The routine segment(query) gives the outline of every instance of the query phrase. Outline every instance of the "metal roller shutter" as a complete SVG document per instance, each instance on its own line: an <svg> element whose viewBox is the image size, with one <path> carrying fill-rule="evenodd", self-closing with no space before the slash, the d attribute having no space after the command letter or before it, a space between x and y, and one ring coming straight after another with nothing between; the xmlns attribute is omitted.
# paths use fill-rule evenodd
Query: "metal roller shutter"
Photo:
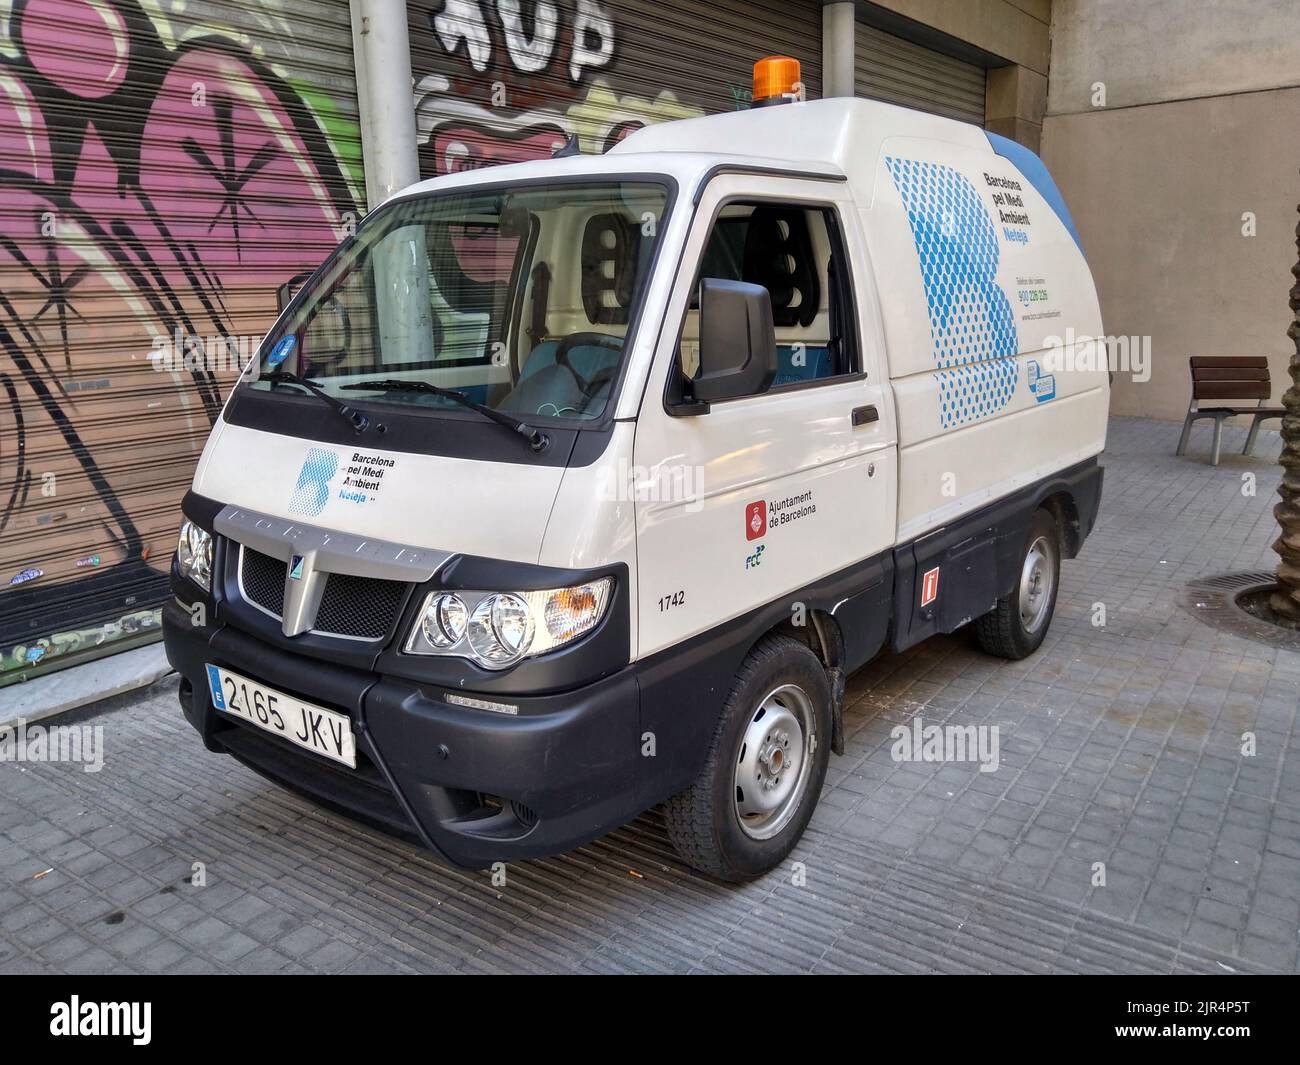
<svg viewBox="0 0 1300 1065"><path fill-rule="evenodd" d="M427 177L467 168L548 156L573 133L587 152L601 152L634 129L647 123L748 107L754 62L766 54L785 53L800 60L807 98L817 98L821 89L821 7L810 0L724 0L708 4L683 0L523 2L519 0L413 0L408 5L422 172Z"/></svg>
<svg viewBox="0 0 1300 1065"><path fill-rule="evenodd" d="M981 67L946 55L858 22L855 34L855 94L859 96L901 105L983 126L985 119L985 70Z"/></svg>
<svg viewBox="0 0 1300 1065"><path fill-rule="evenodd" d="M225 392L275 315L275 286L319 263L360 213L364 193L349 12L346 0L304 4L285 0L191 0L183 5L125 0L0 0L0 683L155 636L183 494Z"/></svg>

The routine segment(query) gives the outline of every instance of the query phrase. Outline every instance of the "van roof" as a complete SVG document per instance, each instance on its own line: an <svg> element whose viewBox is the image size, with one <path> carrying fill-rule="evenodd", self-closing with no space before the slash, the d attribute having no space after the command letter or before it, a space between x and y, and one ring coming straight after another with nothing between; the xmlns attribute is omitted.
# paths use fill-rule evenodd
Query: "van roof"
<svg viewBox="0 0 1300 1065"><path fill-rule="evenodd" d="M878 101L836 98L772 106L654 124L634 132L603 155L581 155L508 164L426 180L404 189L401 197L474 185L609 174L663 174L675 178L685 195L691 196L701 177L718 166L788 170L863 181L868 203L880 146L889 137L910 137L946 142L988 154L995 154L984 131L977 126Z"/></svg>
<svg viewBox="0 0 1300 1065"><path fill-rule="evenodd" d="M686 151L744 154L765 165L806 171L819 166L833 167L856 186L862 205L870 203L881 146L887 139L906 137L949 143L990 155L995 154L985 133L980 127L900 106L863 99L835 98L798 103L790 103L647 126L633 133L607 154L627 157Z"/></svg>

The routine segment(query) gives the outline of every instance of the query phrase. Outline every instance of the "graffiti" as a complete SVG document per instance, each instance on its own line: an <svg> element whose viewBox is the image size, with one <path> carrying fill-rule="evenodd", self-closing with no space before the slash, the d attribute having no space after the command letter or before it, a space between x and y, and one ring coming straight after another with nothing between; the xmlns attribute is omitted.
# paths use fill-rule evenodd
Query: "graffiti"
<svg viewBox="0 0 1300 1065"><path fill-rule="evenodd" d="M204 359L149 360L153 337L226 338L241 351L274 317L274 287L323 259L355 220L359 154L354 126L324 95L276 71L243 28L222 31L223 19L245 9L248 23L272 27L279 55L292 46L292 6L248 0L210 0L163 13L146 0L0 0L0 567L37 574L0 600L0 671L26 663L30 647L46 647L49 656L154 626L166 576L156 560L168 559L182 492L231 379ZM103 605L102 620L90 626L72 604L77 597ZM43 637L54 617L71 626L67 632ZM58 492L31 491L47 479ZM337 6L346 34L348 5Z"/></svg>
<svg viewBox="0 0 1300 1065"><path fill-rule="evenodd" d="M23 570L12 577L9 582L10 585L20 585L39 578L44 575L44 571L37 568L29 568Z"/></svg>
<svg viewBox="0 0 1300 1065"><path fill-rule="evenodd" d="M531 38L525 32L521 0L498 0L495 7L511 64L517 72L535 74L545 70L553 58L560 12L556 3L541 0L533 5L532 17L534 32ZM447 53L455 53L463 44L473 69L481 74L487 69L492 55L492 40L483 6L475 0L448 0L441 12L433 17L434 30ZM573 16L570 49L569 75L574 82L579 81L585 67L604 67L612 59L614 42L613 23L601 6L591 0L578 0Z"/></svg>
<svg viewBox="0 0 1300 1065"><path fill-rule="evenodd" d="M702 115L703 108L681 102L674 92L644 80L645 64L620 64L618 29L607 5L588 0L569 3L511 0L449 0L423 9L415 4L413 52L417 122L422 174L432 176L496 164L548 157L574 136L583 152L604 152L637 128L654 122Z"/></svg>

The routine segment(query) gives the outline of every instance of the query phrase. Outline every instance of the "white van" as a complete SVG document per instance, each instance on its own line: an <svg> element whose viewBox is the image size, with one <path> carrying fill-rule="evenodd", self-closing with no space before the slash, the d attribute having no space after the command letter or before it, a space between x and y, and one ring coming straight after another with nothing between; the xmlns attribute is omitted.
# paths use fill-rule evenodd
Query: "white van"
<svg viewBox="0 0 1300 1065"><path fill-rule="evenodd" d="M447 862L470 867L570 850L662 802L670 836L686 862L721 879L742 879L771 868L792 850L816 806L831 752L841 752L844 678L876 655L969 625L987 652L1014 659L1033 653L1048 632L1062 560L1076 553L1097 517L1108 402L1106 362L1094 349L1061 349L1054 337L1103 335L1095 289L1066 207L1041 162L1027 149L968 125L880 103L841 99L774 106L644 128L602 157L573 156L462 173L417 184L373 212L287 305L212 431L189 492L164 628L185 714L207 744L300 793L426 845Z"/></svg>

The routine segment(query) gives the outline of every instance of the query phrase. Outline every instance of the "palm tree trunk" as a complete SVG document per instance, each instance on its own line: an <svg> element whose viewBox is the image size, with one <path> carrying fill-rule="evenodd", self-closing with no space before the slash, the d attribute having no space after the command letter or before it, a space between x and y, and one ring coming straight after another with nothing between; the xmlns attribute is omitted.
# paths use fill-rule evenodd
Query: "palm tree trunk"
<svg viewBox="0 0 1300 1065"><path fill-rule="evenodd" d="M1286 410L1281 429L1284 446L1279 460L1283 468L1283 476L1278 491L1281 501L1275 506L1274 513L1280 527L1280 534L1273 547L1280 560L1276 569L1277 585L1269 600L1272 611L1288 621L1300 624L1300 258L1292 268L1295 282L1290 290L1289 303L1293 316L1287 334L1296 346L1288 368L1292 383L1283 396L1282 403ZM1297 227L1297 249L1300 253L1300 223Z"/></svg>

